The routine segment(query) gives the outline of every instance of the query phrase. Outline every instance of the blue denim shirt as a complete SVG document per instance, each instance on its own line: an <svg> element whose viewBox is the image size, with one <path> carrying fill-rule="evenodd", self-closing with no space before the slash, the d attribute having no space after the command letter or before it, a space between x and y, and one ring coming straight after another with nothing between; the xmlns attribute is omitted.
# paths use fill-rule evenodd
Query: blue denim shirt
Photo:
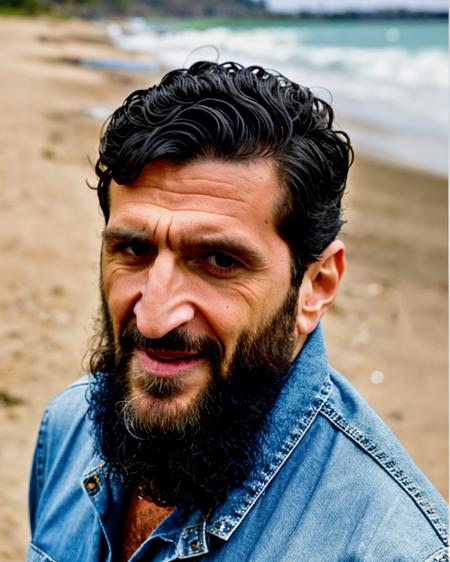
<svg viewBox="0 0 450 562"><path fill-rule="evenodd" d="M320 331L318 328L310 337L292 367L290 375L272 412L264 435L260 436L263 454L245 484L231 494L223 505L207 517L178 509L163 521L131 558L133 562L197 559L220 562L448 562L446 517L447 507L438 493L414 465L390 431L341 375L332 370L328 365ZM87 377L70 386L50 403L43 417L35 454L30 487L30 511L32 539L27 555L27 562L69 562L112 561L117 557L120 547L124 506L120 490L109 478L103 462L94 455L86 412L85 396L90 381Z"/></svg>

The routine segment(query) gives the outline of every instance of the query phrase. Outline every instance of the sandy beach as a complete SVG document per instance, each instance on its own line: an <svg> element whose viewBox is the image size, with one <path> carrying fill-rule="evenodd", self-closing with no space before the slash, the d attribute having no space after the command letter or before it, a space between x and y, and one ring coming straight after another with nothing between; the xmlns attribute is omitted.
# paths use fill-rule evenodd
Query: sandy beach
<svg viewBox="0 0 450 562"><path fill-rule="evenodd" d="M135 60L135 55L117 51L109 43L102 27L88 22L6 18L0 18L0 35L2 47L0 105L2 113L0 172L2 180L0 195L0 243L3 262L0 289L0 329L2 345L0 351L0 561L22 561L29 537L27 513L27 479L39 421L47 400L84 372L82 363L97 306L99 232L102 227L95 194L85 183L95 184L93 167L102 119L91 116L103 108L113 110L131 90L150 85L155 76L84 68L66 61L83 58L122 58ZM348 269L339 298L324 323L331 364L343 372L391 427L423 471L446 497L447 493L447 395L447 181L443 178L386 165L359 155L352 170L345 204L347 224L343 236L347 246Z"/></svg>

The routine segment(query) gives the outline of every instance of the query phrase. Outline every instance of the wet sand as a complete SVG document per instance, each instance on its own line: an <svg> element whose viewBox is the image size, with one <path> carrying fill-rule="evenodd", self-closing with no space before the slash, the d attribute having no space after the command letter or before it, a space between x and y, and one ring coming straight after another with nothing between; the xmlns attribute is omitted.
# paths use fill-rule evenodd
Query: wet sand
<svg viewBox="0 0 450 562"><path fill-rule="evenodd" d="M27 502L27 478L39 420L47 400L82 373L82 359L88 343L97 304L97 261L101 223L95 195L84 182L96 183L90 160L94 162L101 121L87 115L87 108L115 108L131 90L148 85L155 77L84 68L63 61L71 58L136 58L110 47L102 29L92 23L0 18L0 36L2 41L0 107L2 112L0 172L3 181L0 193L0 241L2 260L0 295L1 370L0 375L0 560L22 561L28 539ZM332 364L345 373L399 437L418 464L445 496L447 492L447 195L445 179L389 166L359 156L350 176L344 237L348 252L348 270L336 304L323 322Z"/></svg>

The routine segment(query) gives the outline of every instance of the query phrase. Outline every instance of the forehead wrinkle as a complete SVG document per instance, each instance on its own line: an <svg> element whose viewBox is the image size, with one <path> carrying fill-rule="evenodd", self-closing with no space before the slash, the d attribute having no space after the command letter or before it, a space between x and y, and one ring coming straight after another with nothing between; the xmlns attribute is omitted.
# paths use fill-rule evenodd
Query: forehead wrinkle
<svg viewBox="0 0 450 562"><path fill-rule="evenodd" d="M152 228L153 232L153 240L160 243L163 242L166 247L172 249L171 236L171 228L173 224L174 217L169 214L160 214Z"/></svg>
<svg viewBox="0 0 450 562"><path fill-rule="evenodd" d="M165 187L142 184L137 185L133 187L131 183L127 188L136 190L143 189L147 189L161 192L174 199L187 197L226 200L245 204L246 202L245 197L233 197L229 194L223 193L216 195L209 193L205 193L201 191L196 192L194 191L179 191ZM213 180L208 180L209 183L217 184L217 182ZM236 187L230 185L230 189L236 190ZM248 190L242 190L242 193L248 192ZM205 184L207 180L202 180Z"/></svg>
<svg viewBox="0 0 450 562"><path fill-rule="evenodd" d="M153 202L149 203L148 201L139 199L126 201L123 204L135 207L137 206L143 209L151 207L156 209L164 209L167 213L166 217L171 213L191 213L194 215L219 216L227 218L234 219L233 208L225 211L221 211L215 208L210 210L205 210L194 207L181 208L177 209L158 203ZM134 216L140 220L144 220L148 222L148 217L144 211L141 213L135 210L125 209L127 210L122 210L120 214L125 214ZM250 209L254 208L251 202L238 201Z"/></svg>
<svg viewBox="0 0 450 562"><path fill-rule="evenodd" d="M255 178L251 177L247 172L253 168L241 162L233 162L231 163L221 163L220 168L223 164L226 171L226 175L223 169L214 170L214 166L208 170L208 175L201 173L194 169L196 166L203 167L202 163L196 164L194 163L181 165L178 170L170 167L169 171L151 170L152 165L147 165L139 177L131 183L125 185L132 187L137 187L141 186L150 188L161 189L166 189L162 185L173 185L172 191L179 193L176 189L176 186L184 183L200 185L204 184L209 185L226 186L225 189L234 189L237 183L239 186L243 180L256 187L270 179L268 176L273 176L279 180L278 168L273 162L266 168L267 172L260 172L259 177ZM205 162L204 164L214 164L211 162ZM189 169L189 173L185 171ZM224 175L227 179L223 179Z"/></svg>

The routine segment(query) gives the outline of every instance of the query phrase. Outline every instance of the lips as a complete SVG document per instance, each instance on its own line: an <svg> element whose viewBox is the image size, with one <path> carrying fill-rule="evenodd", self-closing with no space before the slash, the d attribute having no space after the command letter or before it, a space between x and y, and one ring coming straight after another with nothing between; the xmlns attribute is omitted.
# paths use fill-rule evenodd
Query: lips
<svg viewBox="0 0 450 562"><path fill-rule="evenodd" d="M155 351L148 351L142 350L145 354L157 360L166 361L176 361L186 359L184 360L189 360L196 357L198 355L191 353L159 350Z"/></svg>
<svg viewBox="0 0 450 562"><path fill-rule="evenodd" d="M197 365L202 361L203 356L198 354L182 352L158 350L153 351L143 350L137 350L136 355L141 369L150 374L160 376L173 376L185 373Z"/></svg>

